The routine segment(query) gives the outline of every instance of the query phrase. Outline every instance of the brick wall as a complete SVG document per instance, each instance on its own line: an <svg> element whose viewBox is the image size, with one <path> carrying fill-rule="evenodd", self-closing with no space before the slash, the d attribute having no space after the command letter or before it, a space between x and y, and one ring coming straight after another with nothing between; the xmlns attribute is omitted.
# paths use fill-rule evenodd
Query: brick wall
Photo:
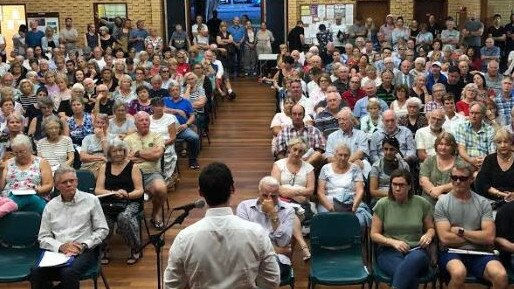
<svg viewBox="0 0 514 289"><path fill-rule="evenodd" d="M400 16L401 15L407 23L411 21L413 17L413 11L414 9L412 0L390 0L390 13L396 16Z"/></svg>
<svg viewBox="0 0 514 289"><path fill-rule="evenodd" d="M47 12L58 12L60 25L63 27L65 17L73 17L74 26L79 32L79 38L82 43L83 38L82 36L86 31L87 23L94 22L93 2L86 0L0 0L1 4L26 4L26 13ZM128 0L124 1L116 0L104 0L95 3L127 3L127 9L128 17L134 20L145 19L145 26L155 28L162 32L162 25L163 21L162 12L162 0ZM135 27L135 20L133 23Z"/></svg>
<svg viewBox="0 0 514 289"><path fill-rule="evenodd" d="M488 3L488 17L492 17L495 14L500 14L502 17L502 22L505 24L510 22L509 19L512 11L513 13L514 11L514 2L512 1L500 0L489 0Z"/></svg>

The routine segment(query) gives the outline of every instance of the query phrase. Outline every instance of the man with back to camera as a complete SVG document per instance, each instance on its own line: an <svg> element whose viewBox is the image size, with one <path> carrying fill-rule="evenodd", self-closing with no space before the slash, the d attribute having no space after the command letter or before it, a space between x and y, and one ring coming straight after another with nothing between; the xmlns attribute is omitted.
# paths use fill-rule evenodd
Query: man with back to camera
<svg viewBox="0 0 514 289"><path fill-rule="evenodd" d="M199 194L204 197L209 207L204 218L179 232L170 249L168 265L164 273L164 282L165 288L215 289L224 288L239 289L262 288L277 288L280 281L279 267L276 254L267 232L261 225L241 219L235 215L230 207L230 200L235 191L233 178L230 170L224 163L214 162L205 167L201 172L199 178Z"/></svg>

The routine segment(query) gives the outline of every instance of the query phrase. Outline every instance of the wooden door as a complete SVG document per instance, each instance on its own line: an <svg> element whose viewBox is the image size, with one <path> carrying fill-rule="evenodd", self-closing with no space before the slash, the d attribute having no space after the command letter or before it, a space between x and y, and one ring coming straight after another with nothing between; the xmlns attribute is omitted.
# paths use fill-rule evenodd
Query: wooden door
<svg viewBox="0 0 514 289"><path fill-rule="evenodd" d="M356 12L355 16L361 16L364 22L369 16L373 19L375 24L377 28L384 24L386 16L389 14L389 1L378 0L376 1L358 1L356 5Z"/></svg>
<svg viewBox="0 0 514 289"><path fill-rule="evenodd" d="M445 25L445 21L448 15L447 6L447 0L414 0L414 18L420 23L425 22L423 23L428 23L428 19L430 14L434 14L437 20L440 25Z"/></svg>

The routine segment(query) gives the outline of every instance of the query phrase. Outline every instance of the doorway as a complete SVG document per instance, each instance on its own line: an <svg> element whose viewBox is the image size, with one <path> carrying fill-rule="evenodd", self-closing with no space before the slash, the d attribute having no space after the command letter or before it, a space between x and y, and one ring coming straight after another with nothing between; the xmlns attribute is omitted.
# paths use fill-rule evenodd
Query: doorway
<svg viewBox="0 0 514 289"><path fill-rule="evenodd" d="M414 18L420 23L428 23L428 19L430 14L435 15L437 23L443 27L447 18L448 14L448 5L447 0L414 0Z"/></svg>
<svg viewBox="0 0 514 289"><path fill-rule="evenodd" d="M386 16L389 14L389 1L379 0L375 1L357 1L356 8L356 16L361 16L364 21L370 16L373 20L378 29L385 21Z"/></svg>
<svg viewBox="0 0 514 289"><path fill-rule="evenodd" d="M13 43L12 39L14 35L18 33L19 26L22 24L26 24L26 14L25 5L0 5L0 32L6 40L6 50L8 58L13 48Z"/></svg>

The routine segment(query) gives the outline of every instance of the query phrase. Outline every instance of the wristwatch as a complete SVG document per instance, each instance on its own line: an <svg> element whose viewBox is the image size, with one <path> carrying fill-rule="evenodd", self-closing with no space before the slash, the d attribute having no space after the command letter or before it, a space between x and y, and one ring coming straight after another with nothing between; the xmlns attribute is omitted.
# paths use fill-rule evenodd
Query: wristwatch
<svg viewBox="0 0 514 289"><path fill-rule="evenodd" d="M459 237L463 237L464 233L464 228L460 227L458 230L457 236L458 235Z"/></svg>
<svg viewBox="0 0 514 289"><path fill-rule="evenodd" d="M82 247L81 253L88 249L88 245L85 243L81 243Z"/></svg>

